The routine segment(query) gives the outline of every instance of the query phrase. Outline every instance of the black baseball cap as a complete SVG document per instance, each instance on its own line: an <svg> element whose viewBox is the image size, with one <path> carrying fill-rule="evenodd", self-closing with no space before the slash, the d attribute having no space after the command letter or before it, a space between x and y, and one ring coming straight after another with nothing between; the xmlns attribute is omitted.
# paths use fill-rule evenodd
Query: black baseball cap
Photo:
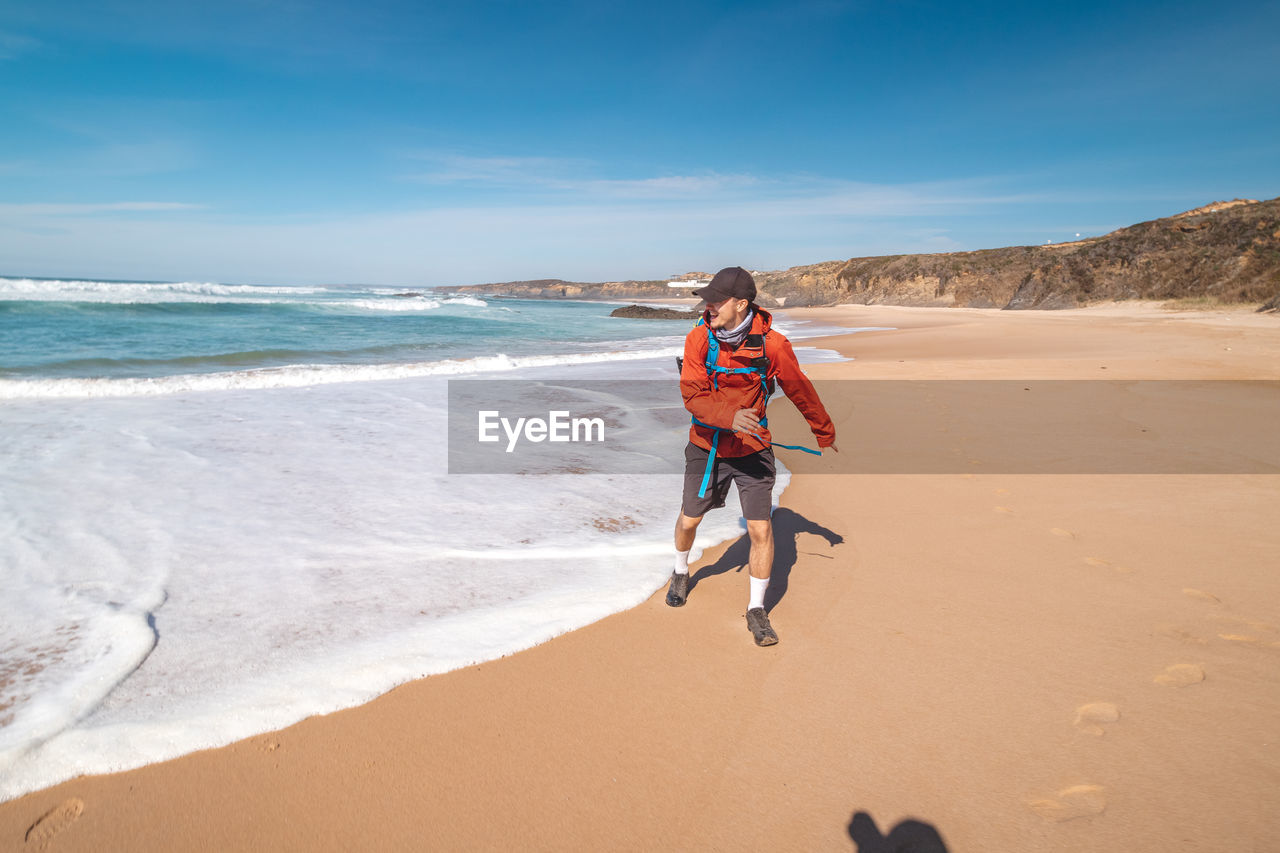
<svg viewBox="0 0 1280 853"><path fill-rule="evenodd" d="M706 287L693 291L693 295L699 297L709 304L721 301L728 298L754 300L757 294L756 285L750 273L741 267L730 267L720 270Z"/></svg>

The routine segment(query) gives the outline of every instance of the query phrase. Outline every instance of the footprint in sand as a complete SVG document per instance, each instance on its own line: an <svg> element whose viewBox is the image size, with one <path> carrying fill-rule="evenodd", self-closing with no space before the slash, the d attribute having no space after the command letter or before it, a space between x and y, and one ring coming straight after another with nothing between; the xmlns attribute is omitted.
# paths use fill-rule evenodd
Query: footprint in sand
<svg viewBox="0 0 1280 853"><path fill-rule="evenodd" d="M1012 492L1008 489L1000 488L994 490L994 493L1000 495L1007 495Z"/></svg>
<svg viewBox="0 0 1280 853"><path fill-rule="evenodd" d="M1217 634L1218 638L1230 642L1262 649L1280 649L1280 643L1274 637L1278 628L1273 624L1227 613L1216 612L1209 615L1212 621L1223 623L1231 627ZM1210 595L1196 590L1183 589L1184 594L1198 593L1202 595ZM1217 603L1218 598L1210 596Z"/></svg>
<svg viewBox="0 0 1280 853"><path fill-rule="evenodd" d="M1239 634L1235 634L1219 633L1218 638L1234 643L1266 649L1271 649L1280 648L1280 642L1273 641L1269 641L1263 638Z"/></svg>
<svg viewBox="0 0 1280 853"><path fill-rule="evenodd" d="M1215 621L1237 626L1241 626L1253 632L1262 633L1274 633L1278 630L1274 624L1255 620L1230 614L1212 614L1210 618Z"/></svg>
<svg viewBox="0 0 1280 853"><path fill-rule="evenodd" d="M1101 736L1106 735L1103 725L1117 722L1120 717L1118 709L1114 704L1106 702L1096 702L1083 705L1078 708L1074 725L1082 731L1092 735Z"/></svg>
<svg viewBox="0 0 1280 853"><path fill-rule="evenodd" d="M1056 528L1051 528L1049 532L1054 535L1062 538L1075 539L1076 537L1075 533L1069 530L1063 528L1055 527Z"/></svg>
<svg viewBox="0 0 1280 853"><path fill-rule="evenodd" d="M1000 513L1011 514L1014 512L1011 508L1004 506L996 506L993 511Z"/></svg>
<svg viewBox="0 0 1280 853"><path fill-rule="evenodd" d="M1207 644L1207 640L1193 633L1189 630L1183 627L1175 625L1168 625L1160 628L1159 633L1163 636L1180 641L1181 642L1202 645Z"/></svg>
<svg viewBox="0 0 1280 853"><path fill-rule="evenodd" d="M1153 680L1156 684L1180 688L1202 682L1205 678L1205 673L1202 666L1191 664L1176 664L1166 668L1164 672L1156 676Z"/></svg>
<svg viewBox="0 0 1280 853"><path fill-rule="evenodd" d="M1110 568L1118 573L1125 574L1130 574L1134 570L1125 566L1114 564L1107 560L1097 557L1091 556L1087 556L1082 559L1088 565L1101 568Z"/></svg>
<svg viewBox="0 0 1280 853"><path fill-rule="evenodd" d="M1103 813L1106 807L1105 791L1103 787L1095 785L1077 785L1059 791L1054 797L1031 801L1028 805L1035 812L1043 818L1052 822L1062 822L1084 817L1094 816Z"/></svg>
<svg viewBox="0 0 1280 853"><path fill-rule="evenodd" d="M1215 604L1222 604L1221 599L1214 595L1205 591L1192 588L1184 588L1182 591L1185 596L1209 602Z"/></svg>
<svg viewBox="0 0 1280 853"><path fill-rule="evenodd" d="M84 810L84 802L76 797L63 802L45 814L29 827L25 836L25 844L28 850L45 850L56 835L68 827L77 820Z"/></svg>

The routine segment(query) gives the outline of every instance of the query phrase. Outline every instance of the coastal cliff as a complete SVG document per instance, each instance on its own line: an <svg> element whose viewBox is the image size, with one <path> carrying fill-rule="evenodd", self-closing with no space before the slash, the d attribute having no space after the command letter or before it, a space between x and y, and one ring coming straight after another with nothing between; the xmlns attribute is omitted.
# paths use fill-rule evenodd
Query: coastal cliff
<svg viewBox="0 0 1280 853"><path fill-rule="evenodd" d="M860 258L799 267L756 277L763 290L793 306L847 303L1006 308L1069 308L1101 301L1136 299L1163 300L1207 298L1226 303L1268 303L1280 296L1280 198L1264 202L1245 200L1218 203L1173 216L1128 226L1103 236L1066 243L992 249L969 252Z"/></svg>
<svg viewBox="0 0 1280 853"><path fill-rule="evenodd" d="M968 252L862 257L755 273L762 305L815 306L842 303L1028 309L1066 308L1113 300L1202 300L1224 303L1261 303L1263 311L1280 309L1280 199L1261 201L1237 199L1134 225L1100 236L1066 243L1000 248ZM666 286L665 280L592 283L541 280L461 287L456 291L525 297L597 299L663 298L683 294Z"/></svg>

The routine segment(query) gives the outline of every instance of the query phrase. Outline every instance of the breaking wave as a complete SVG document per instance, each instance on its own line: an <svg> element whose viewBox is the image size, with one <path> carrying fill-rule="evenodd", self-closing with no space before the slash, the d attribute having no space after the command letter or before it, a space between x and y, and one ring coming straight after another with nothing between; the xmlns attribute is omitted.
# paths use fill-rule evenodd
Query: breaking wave
<svg viewBox="0 0 1280 853"><path fill-rule="evenodd" d="M568 354L509 356L505 354L438 361L394 364L307 364L207 374L194 374L141 378L67 378L32 380L0 379L0 399L33 399L155 396L191 392L291 388L342 383L378 381L435 376L457 376L494 373L526 368L578 365L672 357L682 353L681 346L657 349Z"/></svg>

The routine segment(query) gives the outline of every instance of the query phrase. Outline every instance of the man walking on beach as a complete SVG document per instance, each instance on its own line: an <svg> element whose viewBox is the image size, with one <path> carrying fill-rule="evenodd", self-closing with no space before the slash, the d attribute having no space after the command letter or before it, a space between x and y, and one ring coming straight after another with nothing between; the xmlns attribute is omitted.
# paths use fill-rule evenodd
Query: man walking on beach
<svg viewBox="0 0 1280 853"><path fill-rule="evenodd" d="M675 528L676 561L666 598L667 605L678 607L686 602L689 584L688 559L699 523L707 510L724 506L730 482L736 483L750 541L749 569L750 595L746 619L757 645L766 646L779 642L763 606L774 554L771 514L775 467L765 405L776 383L804 416L820 447L835 450L835 429L811 382L801 371L789 340L771 327L771 315L754 304L757 290L752 276L739 266L718 271L708 286L693 293L707 304L702 320L686 337L679 384L685 405L692 416L686 459L682 506Z"/></svg>

